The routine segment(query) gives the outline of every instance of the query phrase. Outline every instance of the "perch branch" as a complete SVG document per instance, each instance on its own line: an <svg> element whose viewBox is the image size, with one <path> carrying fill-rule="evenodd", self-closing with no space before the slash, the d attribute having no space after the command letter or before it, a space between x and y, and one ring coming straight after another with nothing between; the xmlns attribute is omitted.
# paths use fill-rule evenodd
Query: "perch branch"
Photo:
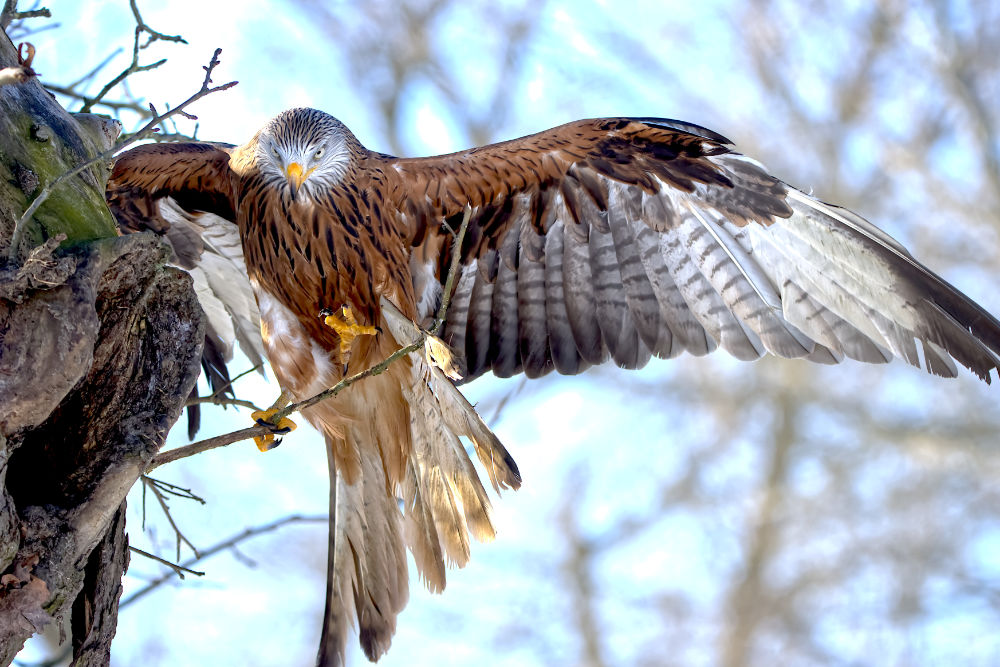
<svg viewBox="0 0 1000 667"><path fill-rule="evenodd" d="M423 348L428 336L435 336L439 333L446 316L457 273L461 263L461 247L471 216L471 209L467 206L459 229L454 239L452 258L444 287L443 297L432 329L424 334L417 340L397 350L382 361L367 369L342 380L333 386L314 396L297 403L289 405L271 417L273 424L293 413L335 396L348 387L367 377L382 373L394 362L400 358ZM255 426L197 442L187 446L170 450L157 455L147 468L147 473L162 465L216 448L269 433L267 426Z"/></svg>

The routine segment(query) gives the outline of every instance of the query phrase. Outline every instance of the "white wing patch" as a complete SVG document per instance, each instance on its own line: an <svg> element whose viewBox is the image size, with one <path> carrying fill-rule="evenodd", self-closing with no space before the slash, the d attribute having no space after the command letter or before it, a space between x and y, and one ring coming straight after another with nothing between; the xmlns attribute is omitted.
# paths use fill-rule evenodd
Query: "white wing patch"
<svg viewBox="0 0 1000 667"><path fill-rule="evenodd" d="M299 400L309 397L333 385L338 380L330 353L312 339L293 313L276 298L251 280L260 310L262 339L268 359L281 387L290 391Z"/></svg>
<svg viewBox="0 0 1000 667"><path fill-rule="evenodd" d="M238 228L235 224L211 213L187 213L172 199L168 197L159 201L160 216L171 225L167 238L174 250L177 264L192 275L199 300L208 318L209 335L215 338L223 353L224 361L232 361L234 343L238 342L242 351L255 366L263 364L264 348L260 335L260 316L255 298L248 279ZM176 242L187 240L183 247L177 247Z"/></svg>

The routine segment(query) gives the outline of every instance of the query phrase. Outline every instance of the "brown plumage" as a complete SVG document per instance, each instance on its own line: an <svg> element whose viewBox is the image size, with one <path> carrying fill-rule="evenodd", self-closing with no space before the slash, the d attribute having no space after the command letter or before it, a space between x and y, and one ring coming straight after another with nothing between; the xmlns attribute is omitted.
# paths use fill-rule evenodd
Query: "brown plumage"
<svg viewBox="0 0 1000 667"><path fill-rule="evenodd" d="M439 305L451 256L451 234L468 206L472 217L461 251L461 269L442 336L458 352L467 380L491 370L498 375L576 373L610 358L623 368L641 367L652 355L705 354L719 345L743 360L769 353L832 364L845 357L881 363L896 355L937 375L954 376L956 360L987 381L1000 362L1000 322L913 259L900 245L857 215L814 199L770 176L758 163L732 151L726 138L695 125L654 118L587 119L512 141L433 158L402 159L367 151L339 121L320 111L295 108L276 117L245 145L177 144L141 146L118 158L108 189L109 204L124 228L163 227L157 200L169 196L188 209L210 211L236 221L241 234L248 275L258 302L266 353L282 387L301 400L380 360L409 340L413 322L426 327ZM417 354L304 413L327 438L331 465L331 537L328 600L319 663L336 664L343 656L346 626L356 617L365 653L374 660L387 649L408 590L404 543L413 551L421 578L435 592L445 585L445 561L462 566L469 558L469 539L493 536L488 497L458 437L471 438L496 490L521 483L515 464L449 380ZM346 343L318 317L321 310L344 307L381 332Z"/></svg>

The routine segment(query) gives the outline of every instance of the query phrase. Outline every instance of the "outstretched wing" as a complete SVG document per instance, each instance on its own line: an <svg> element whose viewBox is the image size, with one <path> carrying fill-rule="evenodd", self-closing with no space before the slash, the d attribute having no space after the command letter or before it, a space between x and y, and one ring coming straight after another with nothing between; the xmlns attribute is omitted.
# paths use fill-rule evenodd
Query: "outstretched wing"
<svg viewBox="0 0 1000 667"><path fill-rule="evenodd" d="M235 180L229 164L234 146L220 143L194 142L190 143L164 143L141 145L117 156L106 190L108 205L123 230L132 232L150 229L163 234L169 225L162 219L156 203L164 197L173 197L184 210L211 212L227 220L235 221Z"/></svg>
<svg viewBox="0 0 1000 667"><path fill-rule="evenodd" d="M467 204L473 213L462 249L462 265L442 337L467 358L466 380L490 370L503 377L524 371L531 378L551 371L573 374L609 358L622 367L639 368L653 355L668 358L685 351L701 356L719 346L741 359L754 359L766 353L833 364L845 357L876 363L898 356L937 375L955 376L955 359L986 381L1000 362L1000 322L909 255L898 243L853 212L818 201L768 174L759 163L730 149L728 140L704 128L667 119L617 118L579 121L523 138L441 157L416 159L381 158L396 223L407 228L413 247L411 270L422 316L429 318L438 304L451 252L449 227L457 225Z"/></svg>

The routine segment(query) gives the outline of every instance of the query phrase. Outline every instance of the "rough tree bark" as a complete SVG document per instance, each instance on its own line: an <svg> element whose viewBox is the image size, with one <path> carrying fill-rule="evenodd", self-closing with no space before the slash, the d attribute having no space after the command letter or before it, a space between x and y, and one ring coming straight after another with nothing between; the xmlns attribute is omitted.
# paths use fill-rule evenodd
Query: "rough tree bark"
<svg viewBox="0 0 1000 667"><path fill-rule="evenodd" d="M0 666L9 665L25 640L54 617L71 611L75 665L107 665L116 624L121 578L129 560L124 521L124 498L163 442L197 379L204 332L203 315L186 273L165 266L167 251L150 234L118 237L103 198L108 169L98 166L61 185L36 212L14 262L0 265ZM116 133L110 121L90 116L68 114L34 79L22 84L0 86L0 251L5 258L16 219L42 188L62 172L110 146ZM16 64L16 51L6 36L0 39L0 68Z"/></svg>

